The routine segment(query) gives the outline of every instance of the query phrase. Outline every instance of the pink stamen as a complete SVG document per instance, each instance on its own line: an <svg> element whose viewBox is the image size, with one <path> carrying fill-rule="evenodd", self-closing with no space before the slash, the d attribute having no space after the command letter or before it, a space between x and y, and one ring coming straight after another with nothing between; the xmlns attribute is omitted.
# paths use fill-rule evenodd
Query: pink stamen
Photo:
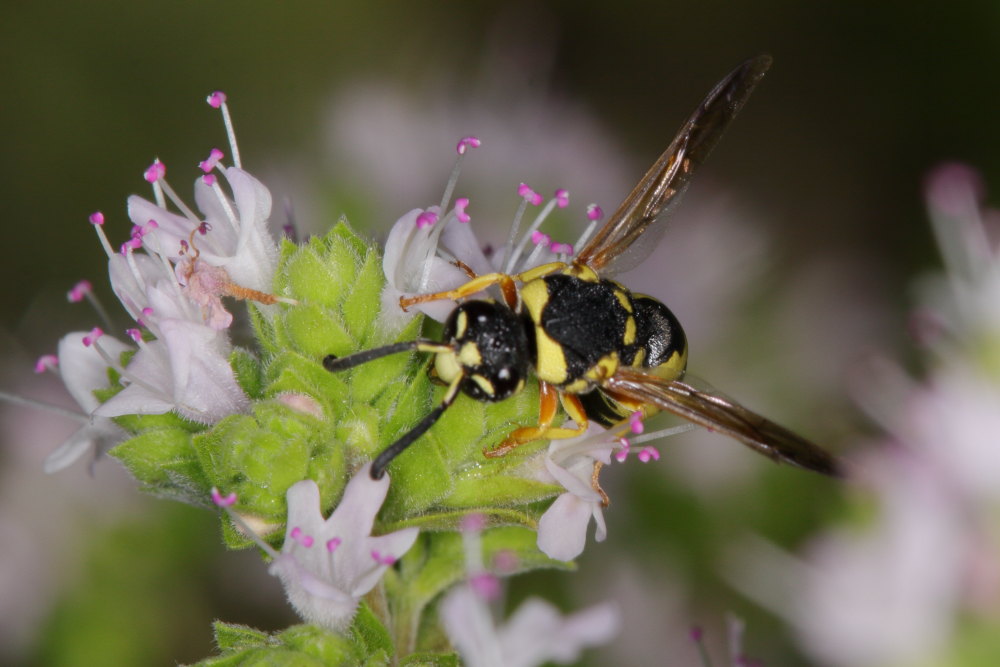
<svg viewBox="0 0 1000 667"><path fill-rule="evenodd" d="M466 209L469 204L469 198L458 198L455 202L455 212L457 219L461 222L466 223L470 222L471 218L466 212Z"/></svg>
<svg viewBox="0 0 1000 667"><path fill-rule="evenodd" d="M341 545L342 541L340 537L334 537L327 541L325 546L328 552L333 553Z"/></svg>
<svg viewBox="0 0 1000 667"><path fill-rule="evenodd" d="M507 549L502 549L495 554L492 560L494 569L503 573L512 573L519 567L519 559L517 555L513 550Z"/></svg>
<svg viewBox="0 0 1000 667"><path fill-rule="evenodd" d="M438 221L438 216L436 213L429 211L425 211L417 216L416 223L417 229L423 229L433 225Z"/></svg>
<svg viewBox="0 0 1000 667"><path fill-rule="evenodd" d="M49 354L40 356L34 366L35 373L41 373L47 370L55 370L58 366L58 359L55 355Z"/></svg>
<svg viewBox="0 0 1000 667"><path fill-rule="evenodd" d="M566 208L569 204L569 195L568 190L564 189L560 189L555 192L555 197L557 204L559 208Z"/></svg>
<svg viewBox="0 0 1000 667"><path fill-rule="evenodd" d="M481 513L475 512L477 513L471 513L463 517L460 523L460 531L469 533L476 532L480 532L485 528L486 522L486 516Z"/></svg>
<svg viewBox="0 0 1000 667"><path fill-rule="evenodd" d="M68 300L73 303L77 303L83 300L92 290L92 284L86 280L80 280L67 294Z"/></svg>
<svg viewBox="0 0 1000 667"><path fill-rule="evenodd" d="M211 496L213 503L217 506L225 508L234 505L237 500L237 494L233 492L223 497L221 493L215 486L211 490Z"/></svg>
<svg viewBox="0 0 1000 667"><path fill-rule="evenodd" d="M82 341L84 346L89 347L97 341L104 333L100 327L94 327L89 334L83 337Z"/></svg>
<svg viewBox="0 0 1000 667"><path fill-rule="evenodd" d="M130 328L126 329L126 333L134 342L139 343L142 341L142 334L140 329L136 328Z"/></svg>
<svg viewBox="0 0 1000 667"><path fill-rule="evenodd" d="M541 204L543 200L542 196L537 193L525 183L520 183L517 189L517 194L531 204L537 206Z"/></svg>
<svg viewBox="0 0 1000 667"><path fill-rule="evenodd" d="M472 590L481 598L488 601L496 600L499 597L501 590L499 579L494 575L487 573L480 573L469 578L468 582Z"/></svg>
<svg viewBox="0 0 1000 667"><path fill-rule="evenodd" d="M159 225L154 219L150 219L147 223L143 228L143 232L144 234L156 229L158 229Z"/></svg>
<svg viewBox="0 0 1000 667"><path fill-rule="evenodd" d="M209 174L218 164L220 160L224 157L224 153L220 149L214 148L211 149L209 157L199 163L199 167L205 174Z"/></svg>
<svg viewBox="0 0 1000 667"><path fill-rule="evenodd" d="M305 547L310 548L314 542L314 538L308 535L304 535L300 527L296 526L290 531L289 537L295 540Z"/></svg>
<svg viewBox="0 0 1000 667"><path fill-rule="evenodd" d="M630 442L626 437L622 437L617 441L621 444L621 448L616 452L614 456L619 463L623 462L627 459L631 446Z"/></svg>
<svg viewBox="0 0 1000 667"><path fill-rule="evenodd" d="M207 103L214 108L219 108L225 103L227 98L225 93L221 91L215 91L209 95L206 99Z"/></svg>
<svg viewBox="0 0 1000 667"><path fill-rule="evenodd" d="M689 632L689 636L693 642L698 643L702 642L703 636L703 629L699 626L692 626Z"/></svg>
<svg viewBox="0 0 1000 667"><path fill-rule="evenodd" d="M89 222L94 225L101 226L104 224L104 214L100 211L96 211L88 217Z"/></svg>
<svg viewBox="0 0 1000 667"><path fill-rule="evenodd" d="M553 243L550 248L553 253L572 255L574 254L574 248L572 244L564 243Z"/></svg>
<svg viewBox="0 0 1000 667"><path fill-rule="evenodd" d="M535 230L531 235L531 240L533 244L538 245L548 246L551 241L551 237L545 233Z"/></svg>
<svg viewBox="0 0 1000 667"><path fill-rule="evenodd" d="M130 250L133 251L140 249L142 246L142 242L140 236L135 236L122 244L120 248L120 253L125 256Z"/></svg>
<svg viewBox="0 0 1000 667"><path fill-rule="evenodd" d="M469 136L461 138L456 146L456 152L460 155L464 155L468 148L477 148L482 145L480 139L474 136Z"/></svg>
<svg viewBox="0 0 1000 667"><path fill-rule="evenodd" d="M644 425L642 421L643 413L637 410L632 413L630 417L630 429L633 434L641 434L644 429Z"/></svg>
<svg viewBox="0 0 1000 667"><path fill-rule="evenodd" d="M647 446L642 449L637 456L642 463L647 463L651 460L659 461L660 456L658 450L651 446Z"/></svg>
<svg viewBox="0 0 1000 667"><path fill-rule="evenodd" d="M373 560L380 565L385 565L389 566L393 565L396 561L395 557L389 554L384 555L376 550L372 550L370 555Z"/></svg>
<svg viewBox="0 0 1000 667"><path fill-rule="evenodd" d="M166 172L166 168L164 164L157 159L144 173L144 177L147 182L153 183L163 178Z"/></svg>
<svg viewBox="0 0 1000 667"><path fill-rule="evenodd" d="M604 216L603 211L600 206L595 203L587 205L586 213L588 220L595 221L600 219Z"/></svg>
<svg viewBox="0 0 1000 667"><path fill-rule="evenodd" d="M202 181L207 185L211 187L215 185L217 181L217 177L213 174L207 174L202 177Z"/></svg>

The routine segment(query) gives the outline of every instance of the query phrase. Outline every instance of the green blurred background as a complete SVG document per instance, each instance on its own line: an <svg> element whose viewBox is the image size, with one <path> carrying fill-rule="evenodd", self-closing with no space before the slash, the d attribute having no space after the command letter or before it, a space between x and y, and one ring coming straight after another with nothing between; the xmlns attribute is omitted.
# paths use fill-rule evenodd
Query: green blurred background
<svg viewBox="0 0 1000 667"><path fill-rule="evenodd" d="M0 196L7 221L2 320L4 388L58 402L55 379L30 377L31 363L69 329L93 326L92 312L65 304L64 291L86 276L109 303L105 260L85 218L101 208L116 239L126 235L125 195L147 192L140 173L156 155L167 164L174 187L187 198L194 164L224 140L220 120L202 99L215 88L229 93L245 166L273 189L277 223L286 220L280 202L290 197L302 232L323 230L342 213L375 236L384 234L398 213L436 201L447 176L453 142L484 117L491 133L469 168L481 184L505 150L523 158L525 176L498 174L491 186L505 198L519 179L572 190L576 204L596 199L609 211L710 87L743 58L772 53L775 65L705 170L690 199L693 211L710 210L715 196L734 202L754 223L688 242L702 254L670 273L670 241L663 243L664 277L646 268L639 286L665 299L675 293L692 338L694 371L825 442L847 448L865 428L845 396L843 374L870 349L905 349L909 281L937 263L919 191L924 171L946 158L969 161L995 182L1000 166L998 3L615 2L350 3L226 1L31 3L8 0L0 8ZM275 629L294 620L254 555L222 553L213 515L138 497L112 463L47 478L39 463L65 436L51 419L5 408L0 468L0 526L5 526L0 567L0 662L7 664L171 664L208 655L213 617ZM610 482L609 542L587 550L579 576L522 581L513 598L539 585L572 606L610 596L623 599L632 629L614 660L669 655L669 664L699 664L685 637L689 626L701 623L720 642L727 610L749 620L748 651L771 664L804 664L782 623L730 589L718 572L727 542L739 532L753 532L792 549L838 510L835 485L759 463L729 443L703 445L738 460L736 473L723 462L686 461L683 474L649 468L622 472ZM543 138L562 110L581 119L609 162L605 185L600 150L575 184L546 171L552 151ZM384 131L400 144L366 157L364 168L336 114L379 90L385 118L404 121ZM732 306L722 323L698 309L714 298ZM418 200L400 198L409 169L419 189ZM762 245L750 259L741 253L759 237ZM597 181L597 194L573 189ZM439 115L432 132L421 124Z"/></svg>

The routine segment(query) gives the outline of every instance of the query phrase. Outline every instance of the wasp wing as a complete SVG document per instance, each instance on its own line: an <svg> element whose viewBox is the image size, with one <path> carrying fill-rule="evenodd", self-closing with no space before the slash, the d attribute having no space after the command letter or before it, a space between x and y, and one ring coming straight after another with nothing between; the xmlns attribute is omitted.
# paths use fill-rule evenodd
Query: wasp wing
<svg viewBox="0 0 1000 667"><path fill-rule="evenodd" d="M773 460L788 463L831 476L841 476L840 466L834 457L818 446L787 429L759 415L730 399L716 393L700 390L679 380L667 380L633 368L620 367L613 376L603 383L602 388L613 394L649 404L711 430L719 432L735 439Z"/></svg>
<svg viewBox="0 0 1000 667"><path fill-rule="evenodd" d="M603 273L617 272L633 268L649 255L665 228L663 213L679 199L696 168L703 162L771 65L772 57L764 55L746 61L719 82L684 124L672 142L596 235L582 248L575 260ZM641 246L635 243L642 235L646 236Z"/></svg>

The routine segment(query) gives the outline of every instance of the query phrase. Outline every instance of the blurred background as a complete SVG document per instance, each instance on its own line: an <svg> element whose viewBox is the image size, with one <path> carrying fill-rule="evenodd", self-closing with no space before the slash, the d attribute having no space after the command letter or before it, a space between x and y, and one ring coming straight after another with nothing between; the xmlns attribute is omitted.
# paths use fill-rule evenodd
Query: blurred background
<svg viewBox="0 0 1000 667"><path fill-rule="evenodd" d="M66 304L65 291L85 277L110 306L105 259L86 218L104 210L113 241L128 235L125 196L148 191L141 172L157 156L167 165L172 183L188 201L197 162L226 141L219 115L204 103L205 94L221 88L229 97L245 167L269 186L275 198L274 223L284 224L292 210L300 234L321 232L343 215L378 239L404 211L439 201L459 137L475 133L484 143L467 161L459 193L472 197L475 224L503 236L517 203L513 189L523 180L542 193L568 187L574 205L559 223L572 241L592 200L610 212L708 90L737 63L760 52L774 55L773 68L698 177L659 250L626 283L668 302L689 332L692 371L749 405L842 452L859 451L874 427L853 404L848 379L874 351L908 362L914 355L907 327L915 277L940 265L924 209L922 182L927 170L944 160L960 159L978 167L993 185L1000 174L999 10L996 3L615 2L340 3L216 1L145 4L96 0L86 3L3 3L0 7L0 196L7 219L2 304L2 389L71 406L56 377L32 375L32 363L70 329L90 329L96 318L86 306ZM45 476L40 462L75 428L43 413L3 405L0 415L0 662L7 664L175 664L210 655L212 618L277 630L295 620L255 553L224 553L213 514L142 497L114 462ZM700 625L718 664L725 664L729 615L745 620L744 651L770 665L851 662L817 648L783 611L749 594L762 551L794 553L851 510L839 484L771 464L722 439L698 433L664 443L660 462L612 469L603 478L612 500L607 543L589 546L576 575L529 577L513 586L511 601L542 588L569 609L612 596L622 601L627 630L614 645L590 657L591 664L700 664L689 630Z"/></svg>

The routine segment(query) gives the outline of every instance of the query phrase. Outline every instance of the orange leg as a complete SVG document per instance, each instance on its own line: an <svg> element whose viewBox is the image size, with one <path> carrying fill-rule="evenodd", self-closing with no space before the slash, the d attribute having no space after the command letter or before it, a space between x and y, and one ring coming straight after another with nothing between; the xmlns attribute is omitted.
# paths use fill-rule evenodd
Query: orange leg
<svg viewBox="0 0 1000 667"><path fill-rule="evenodd" d="M561 394L556 387L546 382L540 381L539 408L539 416L538 425L531 427L522 427L514 430L498 445L492 449L483 450L486 458L497 458L508 454L521 445L540 439L563 439L578 436L585 432L589 423L579 399L575 395ZM560 398L567 413L576 423L576 428L552 427L552 423L555 418Z"/></svg>

